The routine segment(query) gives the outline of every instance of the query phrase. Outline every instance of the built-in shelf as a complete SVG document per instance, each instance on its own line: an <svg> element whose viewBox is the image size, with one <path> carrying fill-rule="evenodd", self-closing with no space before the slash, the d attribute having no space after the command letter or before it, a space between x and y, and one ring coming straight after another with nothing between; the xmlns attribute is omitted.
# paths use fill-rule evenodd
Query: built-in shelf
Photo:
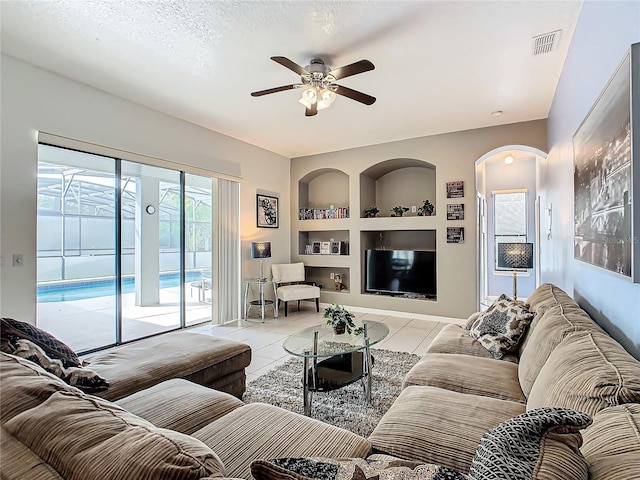
<svg viewBox="0 0 640 480"><path fill-rule="evenodd" d="M433 214L437 213L436 197L436 171L435 166L423 161L411 159L400 158L392 159L373 165L360 174L360 216L365 217L365 209L375 205L380 211L377 217L390 217L393 213L392 208L396 206L405 206L411 209L404 215L411 215L416 216L418 207L422 205L424 200L429 200L436 208ZM416 207L416 211L412 212L411 207Z"/></svg>
<svg viewBox="0 0 640 480"><path fill-rule="evenodd" d="M321 301L383 309L422 312L424 303L421 299L409 296L389 297L365 292L365 253L367 249L436 250L436 234L444 219L436 203L436 168L430 163L419 159L397 158L379 162L363 170L356 171L346 164L345 169L349 174L337 168L322 168L314 170L299 170L299 176L292 178L292 199L297 199L299 203L292 202L291 235L292 261L304 263L306 280L322 285ZM318 247L318 242L340 242L340 255L308 254L307 245ZM431 216L419 216L410 207L420 207L425 199L435 205L435 214ZM391 208L401 204L411 209L401 217L391 217ZM377 205L380 211L377 217L364 219L364 210L371 205ZM336 292L332 275L339 275L346 288ZM338 218L348 214L349 218ZM291 175L297 175L294 168Z"/></svg>

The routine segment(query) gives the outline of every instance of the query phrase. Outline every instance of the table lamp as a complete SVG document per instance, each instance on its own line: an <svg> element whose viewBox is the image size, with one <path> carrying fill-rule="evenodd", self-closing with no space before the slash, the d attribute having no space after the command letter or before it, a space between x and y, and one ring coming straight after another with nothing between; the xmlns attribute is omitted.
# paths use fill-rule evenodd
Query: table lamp
<svg viewBox="0 0 640 480"><path fill-rule="evenodd" d="M498 268L509 268L513 269L513 297L514 301L517 300L517 269L528 269L533 268L533 243L498 243Z"/></svg>
<svg viewBox="0 0 640 480"><path fill-rule="evenodd" d="M260 275L258 279L262 281L266 280L263 274L263 258L271 258L271 246L270 242L251 242L251 258L256 259L260 259Z"/></svg>

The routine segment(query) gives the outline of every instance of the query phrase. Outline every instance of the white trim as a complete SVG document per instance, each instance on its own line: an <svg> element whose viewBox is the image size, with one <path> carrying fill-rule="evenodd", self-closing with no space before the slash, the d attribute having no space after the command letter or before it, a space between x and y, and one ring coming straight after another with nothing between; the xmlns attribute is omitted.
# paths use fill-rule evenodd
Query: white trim
<svg viewBox="0 0 640 480"><path fill-rule="evenodd" d="M43 143L88 153L110 157L114 157L138 163L160 167L197 175L216 178L233 181L238 183L242 182L242 177L238 177L214 171L191 166L176 162L118 149L73 139L40 131L38 133L38 143Z"/></svg>
<svg viewBox="0 0 640 480"><path fill-rule="evenodd" d="M504 145L506 146L499 147L488 152L483 155L475 161L475 165L477 166L481 164L486 160L495 155L499 153L505 152L509 152L515 150L523 151L531 153L544 159L547 159L548 154L536 148L523 145Z"/></svg>
<svg viewBox="0 0 640 480"><path fill-rule="evenodd" d="M499 190L495 190L491 192L492 195L499 194L521 193L528 193L528 189L524 188L522 189L515 189Z"/></svg>

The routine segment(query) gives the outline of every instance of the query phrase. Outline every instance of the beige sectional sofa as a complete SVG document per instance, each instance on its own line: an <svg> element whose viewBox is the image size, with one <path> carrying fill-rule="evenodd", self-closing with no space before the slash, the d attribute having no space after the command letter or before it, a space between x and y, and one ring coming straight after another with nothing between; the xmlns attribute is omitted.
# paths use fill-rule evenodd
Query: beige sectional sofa
<svg viewBox="0 0 640 480"><path fill-rule="evenodd" d="M368 439L306 417L267 404L245 404L235 396L179 378L159 382L113 401L83 393L29 361L5 353L0 354L1 478L9 480L176 479L251 478L251 464L253 460L289 457L368 457L373 451L423 463L435 463L468 474L477 446L484 434L500 422L541 406L562 406L587 412L594 421L583 433L582 452L588 463L590 480L628 480L640 477L640 365L603 331L566 294L553 285L544 284L528 299L536 316L518 352L507 360L493 360L463 327L447 325L434 340L425 356L406 376L404 390ZM537 471L533 479L567 479L560 463L549 462L551 470Z"/></svg>
<svg viewBox="0 0 640 480"><path fill-rule="evenodd" d="M217 337L182 331L178 331L149 338L82 357L83 362L92 370L109 381L109 389L95 394L101 397L113 401L147 388L169 379L180 378L228 393L241 398L245 390L246 382L245 368L251 363L251 348L245 344Z"/></svg>
<svg viewBox="0 0 640 480"><path fill-rule="evenodd" d="M375 451L428 463L437 463L464 473L468 472L478 444L485 432L511 417L545 406L569 408L588 413L594 422L583 433L584 442L581 449L587 461L591 480L627 480L640 477L640 364L594 322L564 291L551 284L543 284L526 300L536 315L517 353L506 360L495 360L462 326L446 325L433 341L421 361L412 368L405 378L403 391L369 437ZM468 324L468 329L478 315L473 315ZM566 478L561 470L555 478Z"/></svg>

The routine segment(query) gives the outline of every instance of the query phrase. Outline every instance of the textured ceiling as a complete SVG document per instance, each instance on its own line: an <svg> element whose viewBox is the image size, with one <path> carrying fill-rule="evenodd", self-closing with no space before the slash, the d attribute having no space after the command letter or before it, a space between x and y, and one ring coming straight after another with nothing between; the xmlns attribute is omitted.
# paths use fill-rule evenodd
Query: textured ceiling
<svg viewBox="0 0 640 480"><path fill-rule="evenodd" d="M440 133L546 118L581 6L580 1L290 1L89 1L85 0L0 1L2 52L100 89L289 157L294 157ZM268 59L276 55L284 56L303 66L317 56L334 68L366 58L375 64L375 70L341 80L337 83L373 95L378 101L369 107L343 97L314 117L305 117L297 89L253 99L249 92L298 82L299 76ZM561 29L559 48L548 55L531 56L531 37ZM499 118L489 115L494 109L505 112Z"/></svg>

